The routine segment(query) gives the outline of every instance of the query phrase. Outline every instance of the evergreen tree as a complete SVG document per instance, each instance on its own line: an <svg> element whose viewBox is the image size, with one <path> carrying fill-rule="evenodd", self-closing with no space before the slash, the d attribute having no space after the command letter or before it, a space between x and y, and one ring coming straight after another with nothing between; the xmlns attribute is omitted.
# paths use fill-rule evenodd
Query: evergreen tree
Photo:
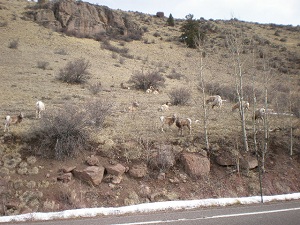
<svg viewBox="0 0 300 225"><path fill-rule="evenodd" d="M167 22L168 26L174 26L175 24L174 19L172 15L173 14L170 14L168 20L167 18Z"/></svg>
<svg viewBox="0 0 300 225"><path fill-rule="evenodd" d="M192 17L195 17L191 14L190 14L186 16L186 20L184 24L182 25L181 29L182 35L180 36L181 40L182 40L186 43L188 47L192 48L196 48L197 46L197 41L194 40L201 40L200 37L199 22Z"/></svg>

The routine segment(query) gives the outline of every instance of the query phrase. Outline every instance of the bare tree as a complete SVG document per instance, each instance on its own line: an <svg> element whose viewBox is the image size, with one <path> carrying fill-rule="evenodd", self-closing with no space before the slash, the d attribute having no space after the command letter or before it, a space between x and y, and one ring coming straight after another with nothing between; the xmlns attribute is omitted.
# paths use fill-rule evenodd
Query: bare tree
<svg viewBox="0 0 300 225"><path fill-rule="evenodd" d="M244 99L243 91L244 73L243 68L246 61L242 60L241 54L243 51L244 46L243 41L243 36L240 34L234 33L232 30L227 36L227 41L228 47L232 57L232 61L233 67L234 70L233 75L235 79L235 90L238 98L239 106L239 113L241 124L243 141L244 145L244 150L247 152L249 148L248 145L248 141L246 127L245 113L244 108L242 103Z"/></svg>
<svg viewBox="0 0 300 225"><path fill-rule="evenodd" d="M208 117L206 99L205 85L204 74L204 64L203 59L205 55L205 53L201 44L201 41L198 39L194 39L199 43L197 44L200 57L200 83L199 87L202 92L202 106L204 110L203 113L204 120L203 118L204 134L206 146L207 151L208 150L210 149L208 133Z"/></svg>

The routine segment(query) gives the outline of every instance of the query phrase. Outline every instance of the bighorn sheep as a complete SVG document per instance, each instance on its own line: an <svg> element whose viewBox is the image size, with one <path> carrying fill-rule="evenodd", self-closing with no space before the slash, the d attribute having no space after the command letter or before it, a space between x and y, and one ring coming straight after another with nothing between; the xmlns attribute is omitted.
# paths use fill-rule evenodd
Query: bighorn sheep
<svg viewBox="0 0 300 225"><path fill-rule="evenodd" d="M122 89L126 89L130 90L130 87L129 86L125 86L123 82L120 84L120 86Z"/></svg>
<svg viewBox="0 0 300 225"><path fill-rule="evenodd" d="M160 116L159 118L161 122L161 131L164 132L164 129L163 128L166 123L169 127L173 124L174 124L177 117L175 113L172 117L170 117Z"/></svg>
<svg viewBox="0 0 300 225"><path fill-rule="evenodd" d="M261 119L259 120L263 120L264 119L265 109L266 108L260 108L256 110L254 114L254 118L253 118L255 121Z"/></svg>
<svg viewBox="0 0 300 225"><path fill-rule="evenodd" d="M139 103L136 101L135 101L131 103L133 104L126 109L130 112L136 111L139 106Z"/></svg>
<svg viewBox="0 0 300 225"><path fill-rule="evenodd" d="M15 124L21 123L24 117L24 115L21 111L20 114L16 116L12 116L8 115L5 117L4 128L4 132L8 131L9 133L9 129L10 125Z"/></svg>
<svg viewBox="0 0 300 225"><path fill-rule="evenodd" d="M146 93L152 93L154 90L153 86L150 86L146 91Z"/></svg>
<svg viewBox="0 0 300 225"><path fill-rule="evenodd" d="M189 132L190 135L191 133L191 128L192 120L189 118L184 119L178 118L177 117L175 124L176 122L176 125L179 129L179 131L182 137L183 131L183 127L187 126L186 127L188 128Z"/></svg>
<svg viewBox="0 0 300 225"><path fill-rule="evenodd" d="M165 111L168 111L170 106L171 106L171 103L170 102L166 102L166 103L161 105L158 109L158 111L163 111L161 112Z"/></svg>
<svg viewBox="0 0 300 225"><path fill-rule="evenodd" d="M241 103L243 108L245 109L243 110L249 110L250 109L250 105L248 101L242 101ZM232 111L233 112L240 107L240 105L238 101L234 106L233 104Z"/></svg>
<svg viewBox="0 0 300 225"><path fill-rule="evenodd" d="M206 100L206 104L212 103L211 104L213 109L215 106L220 108L222 106L222 102L227 100L222 100L221 96L217 95L213 95L215 96L208 96L210 97Z"/></svg>
<svg viewBox="0 0 300 225"><path fill-rule="evenodd" d="M40 120L41 116L41 112L45 110L45 104L41 101L37 101L36 104L36 118L39 118Z"/></svg>

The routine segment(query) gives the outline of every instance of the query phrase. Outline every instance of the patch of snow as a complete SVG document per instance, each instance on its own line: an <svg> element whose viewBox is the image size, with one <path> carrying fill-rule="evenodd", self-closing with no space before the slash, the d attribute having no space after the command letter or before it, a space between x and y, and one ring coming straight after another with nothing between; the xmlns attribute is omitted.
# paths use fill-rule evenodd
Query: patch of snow
<svg viewBox="0 0 300 225"><path fill-rule="evenodd" d="M97 208L89 208L69 210L58 212L40 213L42 212L24 214L12 216L6 216L0 217L0 222L25 221L38 221L45 220L64 219L88 217L94 217L100 215L122 215L130 213L135 213L150 212L166 210L192 209L202 207L220 206L224 206L238 204L252 204L261 202L261 196L255 196L251 197L231 198L206 199L196 200L158 202L152 203L146 203L135 205L119 207ZM290 194L270 196L263 196L263 202L279 201L292 200L300 199L300 193L294 193Z"/></svg>

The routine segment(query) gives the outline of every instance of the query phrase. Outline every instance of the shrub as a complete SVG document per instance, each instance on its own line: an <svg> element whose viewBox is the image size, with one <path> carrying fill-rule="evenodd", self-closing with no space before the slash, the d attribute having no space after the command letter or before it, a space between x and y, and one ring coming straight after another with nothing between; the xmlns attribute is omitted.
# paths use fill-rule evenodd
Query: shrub
<svg viewBox="0 0 300 225"><path fill-rule="evenodd" d="M141 90L146 90L151 86L156 89L157 88L162 87L164 86L165 78L157 71L152 71L144 73L144 71L140 72L134 72L134 73L129 80L128 83L132 83L134 88Z"/></svg>
<svg viewBox="0 0 300 225"><path fill-rule="evenodd" d="M58 77L58 79L64 82L69 83L85 83L88 78L89 78L89 74L88 70L90 66L90 62L85 60L81 58L82 59L77 59L72 62L67 63L66 67L61 69L60 70Z"/></svg>
<svg viewBox="0 0 300 225"><path fill-rule="evenodd" d="M38 61L37 63L37 67L41 69L46 70L49 65L49 62L42 61Z"/></svg>
<svg viewBox="0 0 300 225"><path fill-rule="evenodd" d="M182 88L175 89L173 90L169 93L170 101L173 105L185 105L190 100L191 96L189 89L184 87L180 87Z"/></svg>
<svg viewBox="0 0 300 225"><path fill-rule="evenodd" d="M101 48L104 49L105 49L109 50L113 52L120 53L120 54L122 53L126 54L130 51L129 50L128 48L121 48L114 46L110 44L109 40L104 41L101 45Z"/></svg>
<svg viewBox="0 0 300 225"><path fill-rule="evenodd" d="M172 167L175 165L175 156L173 150L169 148L162 146L157 152L153 153L153 154L149 161L149 167L155 170L166 171L167 171Z"/></svg>
<svg viewBox="0 0 300 225"><path fill-rule="evenodd" d="M79 152L88 148L88 136L86 128L87 128L87 117L86 113L82 110L77 110L79 109L72 105L67 105L59 110L53 111L47 111L44 115L37 128L32 131L33 135L40 150L41 156L47 158L53 158L59 160L65 159L71 157L75 157Z"/></svg>
<svg viewBox="0 0 300 225"><path fill-rule="evenodd" d="M98 94L102 89L102 87L101 82L97 82L99 83L91 84L88 86L88 90L94 95Z"/></svg>
<svg viewBox="0 0 300 225"><path fill-rule="evenodd" d="M89 102L86 104L86 108L88 113L89 120L91 121L93 125L99 128L102 128L106 117L112 113L113 105L112 101L111 101L107 99L100 99L102 100L97 99Z"/></svg>
<svg viewBox="0 0 300 225"><path fill-rule="evenodd" d="M3 21L5 22L0 22L0 27L7 27L8 23L7 21Z"/></svg>
<svg viewBox="0 0 300 225"><path fill-rule="evenodd" d="M63 55L67 55L68 54L66 50L64 49L58 49L53 52L56 54Z"/></svg>
<svg viewBox="0 0 300 225"><path fill-rule="evenodd" d="M13 40L10 42L8 47L12 49L17 49L19 44L19 40L17 39L15 40Z"/></svg>
<svg viewBox="0 0 300 225"><path fill-rule="evenodd" d="M167 78L171 79L182 80L180 79L185 77L183 74L179 73L174 70L172 70L172 71L168 76L167 74Z"/></svg>

